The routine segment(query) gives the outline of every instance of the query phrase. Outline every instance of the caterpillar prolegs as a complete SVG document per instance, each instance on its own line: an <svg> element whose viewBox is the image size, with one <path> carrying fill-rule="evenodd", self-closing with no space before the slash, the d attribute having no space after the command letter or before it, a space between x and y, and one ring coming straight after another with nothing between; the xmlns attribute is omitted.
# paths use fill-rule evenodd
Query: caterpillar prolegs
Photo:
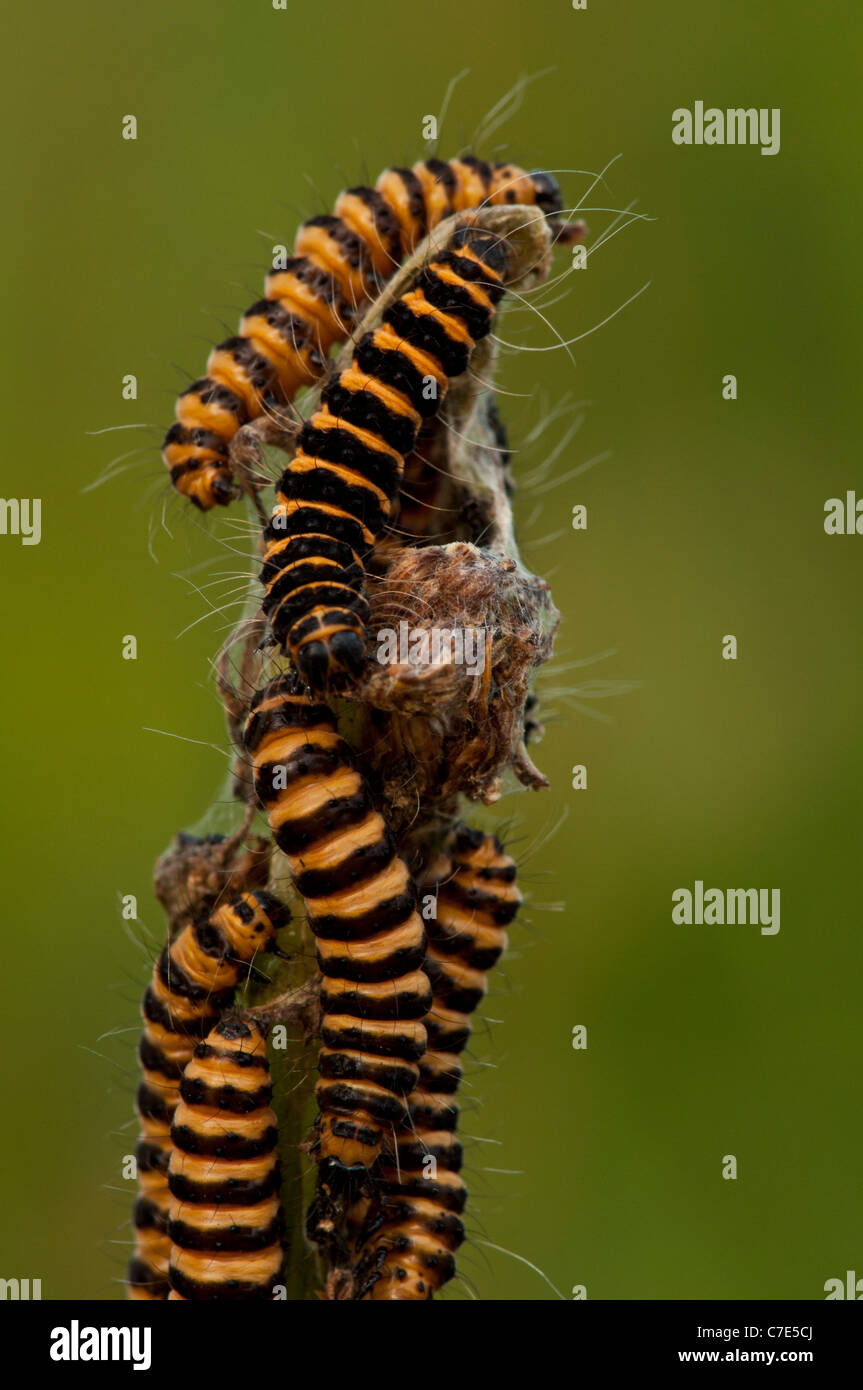
<svg viewBox="0 0 863 1390"><path fill-rule="evenodd" d="M407 168L391 168L382 173L375 188L354 187L339 195L333 215L312 217L298 230L293 256L267 276L265 295L245 312L238 333L212 349L205 376L193 382L177 399L176 420L164 439L163 456L175 488L201 510L229 503L238 493L231 464L231 444L241 427L289 403L301 386L311 384L324 373L329 348L347 338L363 312L403 260L434 227L451 214L483 207L518 204L537 207L546 215L556 240L579 239L579 225L562 222L563 203L555 179L543 172L528 173L511 163L492 164L468 156L447 162L431 159Z"/></svg>

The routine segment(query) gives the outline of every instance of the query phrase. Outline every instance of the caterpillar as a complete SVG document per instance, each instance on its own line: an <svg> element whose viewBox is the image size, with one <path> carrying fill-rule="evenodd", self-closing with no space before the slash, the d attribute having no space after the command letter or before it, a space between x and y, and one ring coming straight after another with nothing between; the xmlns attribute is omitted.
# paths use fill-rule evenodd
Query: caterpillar
<svg viewBox="0 0 863 1390"><path fill-rule="evenodd" d="M175 488L201 510L228 503L239 493L232 474L230 446L240 427L291 401L299 388L315 381L324 372L329 348L347 338L360 316L407 254L448 215L489 205L522 204L540 207L559 241L579 240L584 225L562 222L563 201L553 176L539 171L529 173L510 163L492 164L467 156L447 162L431 159L407 168L385 169L374 187L351 187L338 197L333 215L312 217L298 229L293 256L266 277L265 296L246 310L237 333L212 349L205 376L193 382L177 399L175 421L163 439L163 457Z"/></svg>
<svg viewBox="0 0 863 1390"><path fill-rule="evenodd" d="M489 531L488 506L454 475L448 451L449 432L438 418L420 431L415 448L405 461L397 520L390 528L400 545L442 544L458 539L481 544ZM470 438L484 434L488 440L493 467L500 474L507 497L512 498L514 489L509 466L511 457L506 427L500 416L494 395L485 391L471 416Z"/></svg>
<svg viewBox="0 0 863 1390"><path fill-rule="evenodd" d="M168 1166L172 1148L171 1122L179 1100L181 1077L197 1042L216 1024L223 1009L230 1004L241 975L248 973L256 953L274 949L276 932L287 920L286 908L264 889L244 893L183 928L158 958L141 1007L145 1026L137 1049L143 1074L135 1102L142 1129L136 1152L139 1192L133 1216L137 1245L127 1273L128 1297L138 1300L164 1299L168 1293Z"/></svg>
<svg viewBox="0 0 863 1390"><path fill-rule="evenodd" d="M312 689L325 689L360 674L365 661L365 625L369 610L363 587L368 553L393 512L406 456L413 449L420 421L435 415L450 378L465 372L476 341L489 333L494 310L502 295L507 246L500 238L465 224L457 229L450 245L420 272L408 290L384 311L381 326L358 339L350 367L333 378L322 391L321 406L299 432L298 451L281 476L276 489L277 503L265 535L267 549L260 579L266 588L263 606L276 644L288 651L295 667Z"/></svg>
<svg viewBox="0 0 863 1390"><path fill-rule="evenodd" d="M322 1044L316 1093L320 1110L318 1158L322 1169L337 1181L369 1169L383 1150L384 1134L405 1118L405 1097L418 1082L418 1062L427 1045L423 1019L432 998L428 977L422 970L427 937L416 907L416 890L384 819L374 807L367 783L355 767L352 751L338 733L331 710L302 691L296 676L273 679L253 697L245 730L245 746L253 761L256 793L267 813L274 839L286 857L298 892L305 901L322 977Z"/></svg>
<svg viewBox="0 0 863 1390"><path fill-rule="evenodd" d="M433 1003L426 1020L429 1044L420 1064L419 1084L408 1098L408 1118L398 1135L394 1160L386 1159L381 1170L382 1188L378 1211L366 1224L366 1253L360 1258L357 1281L360 1297L369 1301L430 1299L455 1273L454 1253L464 1240L463 1213L467 1194L461 1175L462 1149L456 1133L458 1109L453 1098L462 1080L461 1054L470 1038L471 1016L487 990L486 976L507 945L505 928L514 918L521 902L514 861L506 855L497 837L460 825L455 829L443 861L435 870L437 904L436 919L428 924L429 942L425 968L433 987Z"/></svg>
<svg viewBox="0 0 863 1390"><path fill-rule="evenodd" d="M169 1218L171 1300L243 1300L272 1298L283 1264L276 1116L270 1105L272 1090L264 1034L258 1024L231 1013L220 1020L194 1050L184 1072L171 1129L172 1148L167 1176L171 1195Z"/></svg>

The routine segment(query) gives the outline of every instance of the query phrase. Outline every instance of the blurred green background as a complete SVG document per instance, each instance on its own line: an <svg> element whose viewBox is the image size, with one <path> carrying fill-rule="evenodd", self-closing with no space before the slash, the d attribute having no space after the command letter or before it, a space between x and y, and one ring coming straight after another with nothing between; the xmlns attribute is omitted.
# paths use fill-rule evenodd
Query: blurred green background
<svg viewBox="0 0 863 1390"><path fill-rule="evenodd" d="M585 423L555 465L558 477L607 449L613 456L555 491L518 497L526 562L551 578L560 610L559 666L608 653L593 665L544 675L546 690L590 680L641 683L602 701L547 697L553 719L535 755L553 789L502 801L532 901L520 924L476 1035L465 1118L468 1152L472 1236L448 1297L553 1298L529 1260L566 1296L580 1283L592 1298L821 1298L825 1281L863 1263L859 1096L861 539L824 536L824 500L860 485L858 393L860 370L859 8L848 4L595 0L581 13L564 1L355 6L150 0L145 6L47 4L6 16L4 85L4 495L43 498L42 544L0 536L4 576L4 817L3 1276L42 1277L44 1297L118 1298L133 1194L119 1167L133 1143L134 1040L147 960L123 932L117 895L133 892L154 942L163 930L150 888L151 864L175 829L195 823L222 780L226 736L206 668L232 615L208 613L196 586L243 565L170 492L157 452L177 388L202 370L208 347L258 293L270 248L356 180L423 154L420 122L463 66L439 149L454 152L518 77L554 65L491 143L528 166L595 171L622 154L588 204L649 212L565 285L549 316L563 338L586 333L650 280L649 291L573 350L509 356L502 384L534 399L502 399L516 448L548 404L589 399ZM782 108L782 152L672 145L671 111L694 103ZM673 926L670 893L700 878L709 885L781 888L782 928ZM503 335L540 348L556 341L535 315L509 315ZM81 493L115 455L144 446L133 467L96 492ZM559 421L515 465L528 474L566 428ZM569 198L582 198L590 179L560 174ZM588 531L568 529L575 502L589 506ZM143 421L153 430L94 436L91 431ZM570 790L572 764L588 765L588 790ZM122 401L121 378L136 373L140 399ZM736 373L740 399L722 401L721 378ZM121 661L123 635L137 635L139 660ZM572 1025L588 1026L588 1051L571 1049ZM119 138L126 113L139 119L137 143ZM724 633L739 638L737 662L720 657ZM724 1154L737 1155L738 1181L722 1181Z"/></svg>

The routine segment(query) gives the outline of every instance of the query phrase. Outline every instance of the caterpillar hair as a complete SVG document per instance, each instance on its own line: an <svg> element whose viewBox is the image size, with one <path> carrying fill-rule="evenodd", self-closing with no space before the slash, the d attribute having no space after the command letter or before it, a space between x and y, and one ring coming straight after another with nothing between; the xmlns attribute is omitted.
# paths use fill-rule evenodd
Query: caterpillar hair
<svg viewBox="0 0 863 1390"><path fill-rule="evenodd" d="M271 1299L283 1265L276 1116L270 1105L272 1090L264 1034L258 1024L233 1013L221 1019L197 1047L185 1069L171 1129L172 1148L168 1177L171 1197L169 1223L171 1300L238 1300Z"/></svg>
<svg viewBox="0 0 863 1390"><path fill-rule="evenodd" d="M177 399L176 417L163 442L163 457L175 488L201 510L229 503L238 493L232 472L230 446L240 427L291 401L299 388L316 380L325 370L327 354L334 343L346 340L360 316L401 262L434 227L451 214L490 206L519 204L538 207L546 216L556 240L578 240L581 227L561 221L563 201L553 176L542 172L528 173L511 163L490 163L467 156L447 162L431 159L407 168L385 169L374 188L360 186L348 189L338 197L333 215L313 217L301 226L295 240L294 255L267 276L264 298L255 302L243 316L238 333L216 346L208 357L207 375L193 382Z"/></svg>
<svg viewBox="0 0 863 1390"><path fill-rule="evenodd" d="M223 1009L231 1003L241 976L249 971L255 955L274 948L276 933L287 920L286 908L264 889L247 892L187 926L161 951L143 1000L144 1029L138 1049L143 1075L136 1102L142 1132L136 1151L139 1191L133 1217L137 1245L126 1276L130 1299L164 1299L168 1293L168 1166L171 1153L171 1121L178 1103L182 1074L197 1042L216 1024Z"/></svg>
<svg viewBox="0 0 863 1390"><path fill-rule="evenodd" d="M423 1019L431 1000L429 981L422 969L427 937L416 907L416 890L387 825L378 810L328 707L302 692L296 677L280 677L268 684L253 697L245 732L246 747L253 760L256 792L267 813L275 841L286 857L298 892L305 901L322 977L322 1044L316 1093L320 1109L318 1156L322 1167L336 1179L369 1169L382 1151L385 1133L405 1119L405 1097L415 1086L427 1040Z"/></svg>
<svg viewBox="0 0 863 1390"><path fill-rule="evenodd" d="M430 1299L455 1273L454 1253L465 1237L461 1216L468 1196L461 1175L462 1149L456 1133L458 1109L453 1099L462 1078L461 1054L470 1038L471 1016L486 992L486 975L507 946L505 927L514 919L522 898L516 884L516 866L495 837L460 825L454 831L444 859L435 870L437 906L436 919L429 923L429 944L425 967L433 986L433 1003L426 1020L429 1044L420 1064L420 1081L408 1100L408 1118L398 1135L395 1157L382 1165L382 1186L378 1204L366 1222L365 1249L359 1260L357 1282L360 1297L373 1301Z"/></svg>
<svg viewBox="0 0 863 1390"><path fill-rule="evenodd" d="M381 326L359 338L349 368L337 374L323 390L320 407L300 431L297 452L276 485L277 504L266 534L267 549L261 578L266 590L263 604L274 638L312 689L325 689L360 675L365 662L365 624L369 612L363 584L368 553L390 519L400 487L405 457L414 447L420 422L436 414L450 379L466 371L474 345L490 331L494 310L504 291L507 244L501 238L467 224L457 228L448 249L433 257L405 292L383 312Z"/></svg>

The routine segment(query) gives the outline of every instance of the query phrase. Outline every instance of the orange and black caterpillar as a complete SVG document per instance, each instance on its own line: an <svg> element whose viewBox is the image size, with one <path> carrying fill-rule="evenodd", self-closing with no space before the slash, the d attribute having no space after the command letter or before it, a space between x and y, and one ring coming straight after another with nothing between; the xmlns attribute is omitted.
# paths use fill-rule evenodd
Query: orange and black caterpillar
<svg viewBox="0 0 863 1390"><path fill-rule="evenodd" d="M267 548L261 579L266 589L263 605L276 643L289 651L294 666L309 685L319 690L360 674L365 661L365 624L369 610L364 591L365 565L370 550L392 514L401 483L405 457L414 448L419 424L435 415L450 379L465 372L475 343L490 332L493 313L503 293L507 246L502 239L468 224L457 228L449 249L441 253L420 272L408 290L384 311L381 327L360 337L350 367L334 377L322 391L321 406L300 431L296 455L283 472L276 488L277 502L266 535Z"/></svg>
<svg viewBox="0 0 863 1390"><path fill-rule="evenodd" d="M286 922L286 908L265 890L248 891L185 928L161 951L143 1001L144 1029L138 1049L143 1075L136 1102L142 1128L136 1154L140 1193L133 1213L137 1247L127 1270L128 1293L131 1299L166 1299L168 1292L168 1165L171 1153L171 1121L178 1103L183 1072L197 1043L217 1022L223 1009L232 1002L239 979L253 968L251 964L257 953L274 949L276 931Z"/></svg>
<svg viewBox="0 0 863 1390"><path fill-rule="evenodd" d="M193 382L177 399L176 420L164 439L163 456L176 489L202 510L229 503L237 494L230 461L230 444L240 427L291 401L299 388L322 375L331 345L345 340L370 302L417 243L448 215L489 205L522 204L542 208L559 240L577 238L580 232L562 221L563 203L555 179L543 172L528 173L511 163L492 164L467 156L447 162L431 159L407 168L387 169L374 187L354 187L339 195L333 215L312 217L297 232L294 256L267 276L265 295L245 312L238 333L212 349L206 376Z"/></svg>
<svg viewBox="0 0 863 1390"><path fill-rule="evenodd" d="M460 1056L471 1035L471 1016L486 992L486 975L506 947L506 926L514 919L522 898L516 884L516 866L496 837L459 825L447 847L448 855L435 870L437 904L436 919L428 924L429 944L425 967L433 986L433 1003L426 1020L428 1047L420 1063L420 1081L408 1100L408 1118L398 1135L395 1157L382 1165L382 1195L366 1226L357 1279L359 1296L372 1301L430 1299L455 1273L454 1253L465 1237L461 1216L467 1196L461 1175L462 1149L456 1134L458 1108L453 1098L463 1077Z"/></svg>
<svg viewBox="0 0 863 1390"><path fill-rule="evenodd" d="M253 760L257 795L266 810L275 841L286 857L297 889L305 901L322 977L322 1044L316 1093L320 1110L319 1157L322 1168L336 1179L368 1170L382 1152L384 1137L405 1118L405 1098L416 1085L427 1038L422 1020L432 999L429 981L423 970L427 936L416 907L416 890L383 817L374 807L367 783L355 767L352 751L337 732L332 711L303 692L294 677L272 680L253 697L245 732L245 745Z"/></svg>
<svg viewBox="0 0 863 1390"><path fill-rule="evenodd" d="M172 1148L168 1176L171 1197L169 1223L171 1300L237 1300L270 1299L282 1272L283 1258L276 1115L271 1107L272 1091L264 1034L256 1022L228 1013L198 1045L185 1069L171 1129Z"/></svg>

